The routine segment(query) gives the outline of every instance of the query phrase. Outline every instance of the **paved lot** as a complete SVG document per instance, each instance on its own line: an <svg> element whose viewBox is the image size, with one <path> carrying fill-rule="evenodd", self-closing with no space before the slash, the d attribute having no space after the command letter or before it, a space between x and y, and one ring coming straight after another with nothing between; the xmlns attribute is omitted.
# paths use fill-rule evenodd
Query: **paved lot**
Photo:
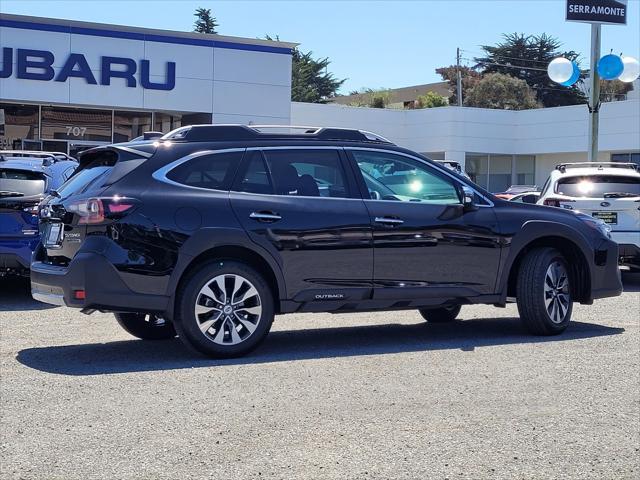
<svg viewBox="0 0 640 480"><path fill-rule="evenodd" d="M573 325L562 337L538 338L525 335L516 319L516 308L464 307L461 321L448 325L426 325L415 312L337 316L319 314L280 317L266 343L248 358L230 361L214 361L192 356L177 340L150 344L128 337L106 313L88 317L68 308L48 308L29 299L25 283L0 281L1 477L33 479L148 478L334 478L338 479L395 478L639 478L640 465L640 276L628 276L625 296L575 308Z"/></svg>

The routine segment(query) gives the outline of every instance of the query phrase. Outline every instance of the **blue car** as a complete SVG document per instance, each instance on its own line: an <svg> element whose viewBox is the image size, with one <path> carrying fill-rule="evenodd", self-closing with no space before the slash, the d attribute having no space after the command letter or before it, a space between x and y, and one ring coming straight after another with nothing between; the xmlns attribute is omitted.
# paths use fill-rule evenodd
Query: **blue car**
<svg viewBox="0 0 640 480"><path fill-rule="evenodd" d="M74 172L78 164L73 158L61 153L0 150L0 277L11 275L28 276L32 254L39 241L38 218L38 205L44 197L61 186Z"/></svg>

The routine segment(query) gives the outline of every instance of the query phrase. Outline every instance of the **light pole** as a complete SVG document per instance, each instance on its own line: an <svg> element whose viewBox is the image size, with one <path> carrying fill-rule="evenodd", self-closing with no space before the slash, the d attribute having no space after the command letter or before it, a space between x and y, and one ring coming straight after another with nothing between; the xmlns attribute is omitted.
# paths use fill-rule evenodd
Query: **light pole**
<svg viewBox="0 0 640 480"><path fill-rule="evenodd" d="M588 152L588 162L596 162L598 158L599 117L600 103L600 77L598 72L597 65L601 52L601 24L591 24L591 48L590 71L590 85L589 112L589 129Z"/></svg>

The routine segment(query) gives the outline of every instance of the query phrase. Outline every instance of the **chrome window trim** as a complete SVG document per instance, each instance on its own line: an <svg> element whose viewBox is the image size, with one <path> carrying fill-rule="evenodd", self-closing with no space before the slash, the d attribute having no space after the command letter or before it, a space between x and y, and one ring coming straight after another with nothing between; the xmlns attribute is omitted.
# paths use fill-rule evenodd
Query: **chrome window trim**
<svg viewBox="0 0 640 480"><path fill-rule="evenodd" d="M155 180L175 186L209 192L217 192L228 193L228 190L221 190L197 187L176 182L168 178L167 175L170 171L186 162L202 156L236 152L245 152L247 148L232 148L230 149L208 150L198 151L180 158L153 172L152 176Z"/></svg>
<svg viewBox="0 0 640 480"><path fill-rule="evenodd" d="M420 158L403 152L381 148L354 147L348 146L342 147L346 151L352 150L361 151L368 151L399 155L415 160L429 167L433 167ZM476 190L473 186L465 182L463 182L446 171L446 168L437 170L449 177L455 182L468 186L474 193L486 201L489 205L476 205L480 208L491 208L496 205L491 200L481 193ZM371 201L379 201L398 202L395 200L377 200L371 199Z"/></svg>

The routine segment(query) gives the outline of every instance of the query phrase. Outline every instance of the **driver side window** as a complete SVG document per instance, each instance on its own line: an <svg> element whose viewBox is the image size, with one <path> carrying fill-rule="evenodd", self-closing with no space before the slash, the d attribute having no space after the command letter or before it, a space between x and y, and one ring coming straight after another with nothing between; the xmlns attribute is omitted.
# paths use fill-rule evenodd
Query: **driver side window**
<svg viewBox="0 0 640 480"><path fill-rule="evenodd" d="M427 165L407 157L383 152L351 150L362 174L372 200L389 200L436 204L457 204L461 203L458 192L453 183L434 172Z"/></svg>

